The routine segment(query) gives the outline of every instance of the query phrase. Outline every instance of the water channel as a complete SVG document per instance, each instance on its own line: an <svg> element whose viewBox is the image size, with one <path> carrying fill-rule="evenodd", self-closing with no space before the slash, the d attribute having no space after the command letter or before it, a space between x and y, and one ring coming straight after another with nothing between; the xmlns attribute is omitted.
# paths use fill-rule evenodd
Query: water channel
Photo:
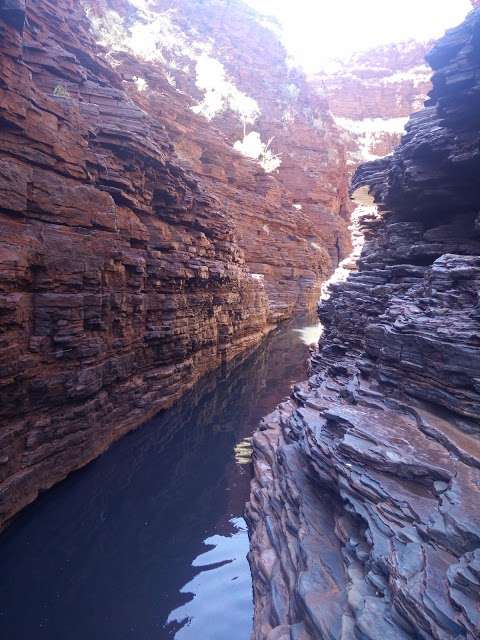
<svg viewBox="0 0 480 640"><path fill-rule="evenodd" d="M312 318L287 322L265 339L256 351L207 376L175 406L117 442L105 454L43 495L20 515L0 537L0 637L9 640L174 640L249 640L252 616L251 579L247 560L248 536L243 515L250 483L249 438L261 419L288 395L292 384L306 377L307 343L315 337Z"/></svg>

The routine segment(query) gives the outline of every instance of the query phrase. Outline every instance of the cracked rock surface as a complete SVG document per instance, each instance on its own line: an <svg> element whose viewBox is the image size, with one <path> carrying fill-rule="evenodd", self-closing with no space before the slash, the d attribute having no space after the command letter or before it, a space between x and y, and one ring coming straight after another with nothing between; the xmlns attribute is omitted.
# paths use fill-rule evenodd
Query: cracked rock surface
<svg viewBox="0 0 480 640"><path fill-rule="evenodd" d="M480 9L474 10L460 27L450 30L427 57L433 69L433 89L425 109L412 117L402 142L391 157L361 166L353 179L353 190L363 199L367 190L375 199L383 215L363 222L366 242L355 273L336 287L318 311L326 330L311 361L311 378L295 387L292 398L264 419L254 439L254 476L247 514L251 531L250 560L254 582L255 616L253 637L258 640L371 639L475 640L480 634L480 237L478 229L480 152Z"/></svg>

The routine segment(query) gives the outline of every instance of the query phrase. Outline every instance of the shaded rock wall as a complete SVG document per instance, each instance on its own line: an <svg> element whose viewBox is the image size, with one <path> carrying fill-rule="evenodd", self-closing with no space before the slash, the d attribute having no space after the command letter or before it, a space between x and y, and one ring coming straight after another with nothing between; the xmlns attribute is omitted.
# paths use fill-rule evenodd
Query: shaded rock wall
<svg viewBox="0 0 480 640"><path fill-rule="evenodd" d="M314 307L321 285L347 250L345 154L324 100L303 116L307 89L301 75L294 93L298 126L293 139L277 118L278 78L285 70L285 53L275 38L242 3L234 2L223 12L215 2L152 3L122 0L96 2L0 0L0 333L0 525L43 490L100 453L109 443L173 402L208 370L256 344L275 323L298 309ZM264 141L275 135L287 151L279 172L267 173L260 161L278 157L265 143L262 158L247 158L232 147L252 122L259 126ZM215 118L207 110L212 91L200 82L197 65L206 61L221 80L221 108ZM266 91L259 125L256 102L245 93L251 86L256 96ZM239 60L241 48L253 33L257 49ZM266 56L254 67L262 37L275 62ZM270 64L278 70L273 80L266 77ZM314 133L317 114L325 123ZM307 148L305 141L310 134L314 142Z"/></svg>
<svg viewBox="0 0 480 640"><path fill-rule="evenodd" d="M361 166L352 183L359 198L365 201L369 190L381 208L382 216L363 223L366 241L357 272L333 289L332 297L319 308L326 332L312 361L309 381L296 387L292 399L264 420L254 440L255 473L248 512L251 529L251 557L256 609L254 638L474 639L480 635L480 517L478 507L480 480L480 299L480 233L478 224L480 152L480 10L475 10L460 27L448 32L427 57L434 71L433 89L425 109L411 118L405 138L391 157Z"/></svg>
<svg viewBox="0 0 480 640"><path fill-rule="evenodd" d="M21 1L1 4L1 145L0 176L2 239L0 253L0 288L2 296L1 417L0 518L2 522L47 487L99 453L109 442L173 401L207 370L257 342L267 331L268 302L263 287L248 271L234 233L233 220L222 205L180 166L164 128L150 119L123 91L121 77L97 55L84 13L74 2L28 4L28 21Z"/></svg>

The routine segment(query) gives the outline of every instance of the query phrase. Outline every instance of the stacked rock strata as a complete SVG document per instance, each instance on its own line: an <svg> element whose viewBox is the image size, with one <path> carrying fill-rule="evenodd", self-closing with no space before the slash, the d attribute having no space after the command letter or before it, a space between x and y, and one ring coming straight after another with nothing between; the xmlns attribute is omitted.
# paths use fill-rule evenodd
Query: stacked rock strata
<svg viewBox="0 0 480 640"><path fill-rule="evenodd" d="M262 285L251 277L234 236L232 220L225 211L176 160L166 134L122 90L120 77L94 53L95 47L77 2L44 2L28 4L28 14L21 2L8 2L1 7L0 107L1 131L0 180L2 236L0 246L1 339L0 382L1 395L0 524L35 497L39 489L45 489L100 453L109 443L162 408L169 406L206 371L258 342L268 329L268 302Z"/></svg>
<svg viewBox="0 0 480 640"><path fill-rule="evenodd" d="M476 9L459 28L449 31L427 57L434 71L433 88L426 108L410 120L405 138L391 157L361 166L353 180L353 189L363 201L370 190L383 215L363 223L366 241L357 272L336 287L319 312L326 331L312 360L310 380L296 387L292 398L264 420L254 439L255 473L248 510L252 548L250 556L255 592L254 637L262 640L335 638L342 639L474 639L480 636L480 263L480 190L477 185L480 166L480 9Z"/></svg>
<svg viewBox="0 0 480 640"><path fill-rule="evenodd" d="M297 311L314 306L324 281L349 250L346 154L325 97L317 96L297 70L291 69L271 23L236 0L220 10L217 2L170 0L91 0L34 3L6 0L0 3L2 38L2 153L0 163L2 182L2 294L5 299L2 384L6 450L0 469L0 523L46 487L105 448L110 441L172 402L208 369L256 343L273 324ZM252 133L258 136L264 157L280 164L268 172L246 143ZM211 88L200 72L204 63L221 84ZM222 107L209 113L212 92Z"/></svg>
<svg viewBox="0 0 480 640"><path fill-rule="evenodd" d="M348 250L345 154L324 101L303 120L292 136L315 139L315 145L291 155L282 170L295 178L307 169L312 173L303 207L288 181L234 150L232 143L246 123L233 116L229 100L238 99L244 116L256 103L230 81L235 76L240 84L245 60L230 63L227 76L215 55L226 62L229 46L240 46L235 25L242 24L243 38L253 31L277 61L264 61L260 85L275 86L279 70L286 69L285 52L276 39L241 2L233 2L228 12L218 12L218 3L179 2L175 13L169 3L117 0L93 2L0 0L0 222L2 230L0 242L0 417L0 525L43 490L100 453L109 443L172 403L204 373L256 344L275 323L302 308L314 307L322 284ZM207 93L201 87L196 65L206 62L219 74L223 108L215 119L202 113ZM262 136L269 135L279 115L268 113L279 97L266 90ZM204 31L211 22L201 23L207 10L221 15L215 34ZM301 114L307 88L301 76L293 107ZM318 111L327 124L320 134L312 124ZM267 74L270 65L278 70L273 81Z"/></svg>
<svg viewBox="0 0 480 640"><path fill-rule="evenodd" d="M390 153L399 142L404 131L404 127L410 114L421 109L431 87L429 66L425 63L425 56L432 46L431 42L406 41L374 48L353 56L327 73L318 74L312 79L318 91L323 92L327 97L337 125L344 131L344 141L348 150L349 164L353 172L360 163L378 158Z"/></svg>
<svg viewBox="0 0 480 640"><path fill-rule="evenodd" d="M103 0L94 3L85 1L90 19L98 40L123 78L132 99L164 126L177 154L208 190L224 203L234 223L236 236L249 269L264 281L272 320L289 317L296 307L314 308L319 297L321 284L351 248L347 227L349 215L345 150L325 99L318 96L299 71L288 67L286 53L277 36L254 11L238 0L220 6L213 0L159 0L152 2ZM159 46L149 48L144 45L139 33Z"/></svg>

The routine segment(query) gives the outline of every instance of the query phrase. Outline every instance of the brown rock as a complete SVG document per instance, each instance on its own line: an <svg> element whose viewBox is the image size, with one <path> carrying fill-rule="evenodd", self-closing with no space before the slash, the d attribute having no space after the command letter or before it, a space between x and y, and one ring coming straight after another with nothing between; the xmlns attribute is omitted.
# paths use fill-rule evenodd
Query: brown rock
<svg viewBox="0 0 480 640"><path fill-rule="evenodd" d="M211 38L214 55L240 91L263 99L258 127L264 142L275 136L274 153L283 153L280 173L271 174L233 149L233 143L243 135L243 122L228 108L212 121L191 111L204 97L197 85L193 61L174 48L160 62L141 52L111 47L113 11L132 25L140 11L126 0L96 2L8 0L0 3L0 300L0 448L0 525L66 474L97 456L114 440L172 403L208 370L256 344L277 321L316 302L321 285L347 250L345 153L324 101L312 100L303 77L298 76L293 102L281 74L286 73L285 52L274 36L240 2L219 13L217 3L177 2L176 23L161 21L172 3L160 2L156 14L164 28L162 43L173 29L188 51L194 27L203 39ZM233 56L243 42L258 42L256 46L272 52L273 59L247 52ZM287 128L280 117L290 105L299 126ZM325 126L316 131L315 118L322 117ZM272 65L276 74L266 76Z"/></svg>
<svg viewBox="0 0 480 640"><path fill-rule="evenodd" d="M432 46L431 42L424 43L408 41L374 48L353 56L327 73L317 74L312 80L318 91L327 97L337 124L344 131L344 141L348 149L350 164L354 171L359 163L389 154L399 143L408 117L413 112L420 110L431 88L429 68L425 61L425 56Z"/></svg>

